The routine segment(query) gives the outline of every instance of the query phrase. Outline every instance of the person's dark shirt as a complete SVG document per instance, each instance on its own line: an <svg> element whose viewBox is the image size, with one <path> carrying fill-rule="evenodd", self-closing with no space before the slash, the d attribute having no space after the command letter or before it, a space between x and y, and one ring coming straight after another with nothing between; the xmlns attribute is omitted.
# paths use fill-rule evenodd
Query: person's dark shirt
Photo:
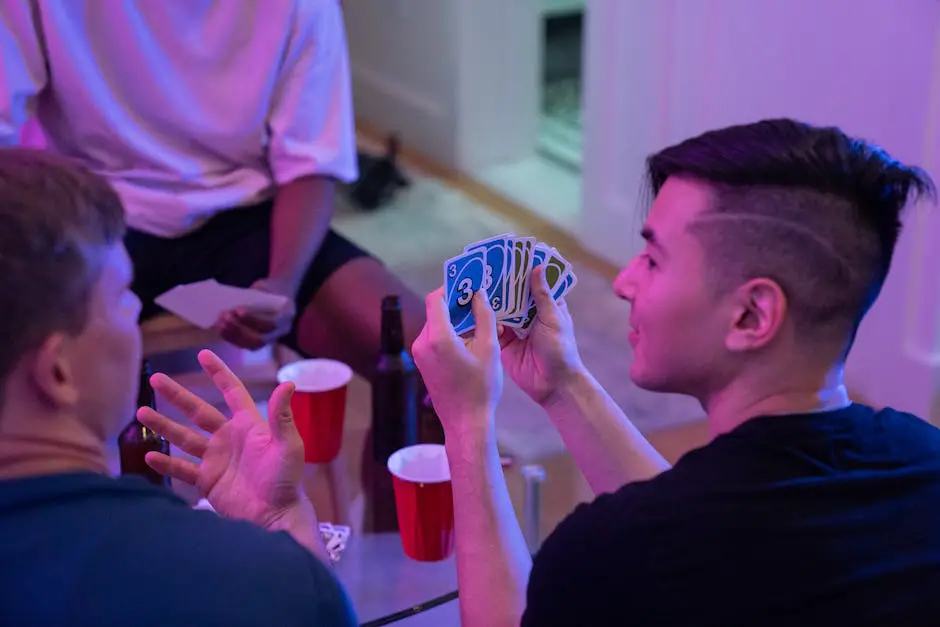
<svg viewBox="0 0 940 627"><path fill-rule="evenodd" d="M271 533L245 522L224 519L211 512L191 510L181 499L138 478L116 479L90 474L64 474L0 482L0 623L20 627L106 627L186 625L201 627L273 627L352 626L357 624L347 597L328 569L284 532Z"/></svg>
<svg viewBox="0 0 940 627"><path fill-rule="evenodd" d="M607 625L720 626L940 626L940 431L917 417L889 409L879 411L857 404L844 409L823 413L757 418L685 455L674 468L648 481L631 484L576 509L548 538L534 560L522 627Z"/></svg>

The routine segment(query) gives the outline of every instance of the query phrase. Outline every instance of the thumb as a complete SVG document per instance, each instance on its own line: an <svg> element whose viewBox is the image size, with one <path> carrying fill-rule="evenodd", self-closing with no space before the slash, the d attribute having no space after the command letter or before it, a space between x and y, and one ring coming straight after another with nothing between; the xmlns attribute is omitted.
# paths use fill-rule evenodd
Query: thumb
<svg viewBox="0 0 940 627"><path fill-rule="evenodd" d="M271 431L275 439L282 440L289 433L295 429L291 408L291 399L296 386L291 382L286 382L277 386L270 398L268 404L268 420Z"/></svg>
<svg viewBox="0 0 940 627"><path fill-rule="evenodd" d="M532 272L532 281L530 291L535 302L536 307L542 319L556 320L558 317L558 305L554 300L550 292L545 275L545 269L543 265L539 265L534 268Z"/></svg>

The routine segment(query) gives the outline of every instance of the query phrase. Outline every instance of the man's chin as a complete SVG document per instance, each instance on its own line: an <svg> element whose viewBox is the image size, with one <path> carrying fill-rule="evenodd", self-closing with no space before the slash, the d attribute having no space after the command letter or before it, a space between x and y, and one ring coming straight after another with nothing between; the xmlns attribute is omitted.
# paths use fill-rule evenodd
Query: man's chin
<svg viewBox="0 0 940 627"><path fill-rule="evenodd" d="M642 389L648 391L662 393L668 393L675 392L666 377L658 376L647 369L641 367L634 362L630 369L630 379L633 384Z"/></svg>

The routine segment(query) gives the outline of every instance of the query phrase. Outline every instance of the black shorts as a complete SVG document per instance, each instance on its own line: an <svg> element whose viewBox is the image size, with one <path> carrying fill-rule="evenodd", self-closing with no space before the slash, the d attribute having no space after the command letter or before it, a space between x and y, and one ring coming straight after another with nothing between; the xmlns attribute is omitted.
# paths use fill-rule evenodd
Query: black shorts
<svg viewBox="0 0 940 627"><path fill-rule="evenodd" d="M268 201L257 205L220 212L199 229L180 238L160 238L130 228L124 241L134 266L135 276L132 289L142 302L141 322L164 311L154 302L156 297L178 285L212 279L224 284L245 287L266 276L269 270L272 202ZM324 283L337 269L357 258L370 256L364 250L330 229L304 276L295 299L299 315ZM297 351L296 326L280 341Z"/></svg>

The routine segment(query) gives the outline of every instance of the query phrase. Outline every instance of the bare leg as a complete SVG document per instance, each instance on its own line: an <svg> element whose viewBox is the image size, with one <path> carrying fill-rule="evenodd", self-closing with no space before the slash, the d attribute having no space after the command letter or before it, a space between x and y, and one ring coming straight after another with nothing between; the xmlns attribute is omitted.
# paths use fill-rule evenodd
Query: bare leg
<svg viewBox="0 0 940 627"><path fill-rule="evenodd" d="M320 288L311 302L301 314L297 337L299 346L306 354L335 359L349 365L360 376L371 379L378 356L381 326L381 300L387 295L399 295L401 302L406 346L408 350L424 324L424 300L416 295L376 259L362 257L347 263L334 272Z"/></svg>
<svg viewBox="0 0 940 627"><path fill-rule="evenodd" d="M339 360L351 366L356 373L371 380L378 355L381 329L381 301L385 296L394 294L400 297L406 346L408 350L424 324L424 302L381 264L372 258L358 258L337 269L320 288L313 300L302 313L298 331L298 346L307 354ZM371 429L367 436L361 464L361 471L365 505L364 527L366 531L389 531L398 528L391 478L384 464L373 459Z"/></svg>
<svg viewBox="0 0 940 627"><path fill-rule="evenodd" d="M320 521L343 525L348 525L350 521L349 504L352 502L345 453L341 450L337 458L331 462L324 464L307 464L305 468L303 485L306 493L313 503Z"/></svg>

